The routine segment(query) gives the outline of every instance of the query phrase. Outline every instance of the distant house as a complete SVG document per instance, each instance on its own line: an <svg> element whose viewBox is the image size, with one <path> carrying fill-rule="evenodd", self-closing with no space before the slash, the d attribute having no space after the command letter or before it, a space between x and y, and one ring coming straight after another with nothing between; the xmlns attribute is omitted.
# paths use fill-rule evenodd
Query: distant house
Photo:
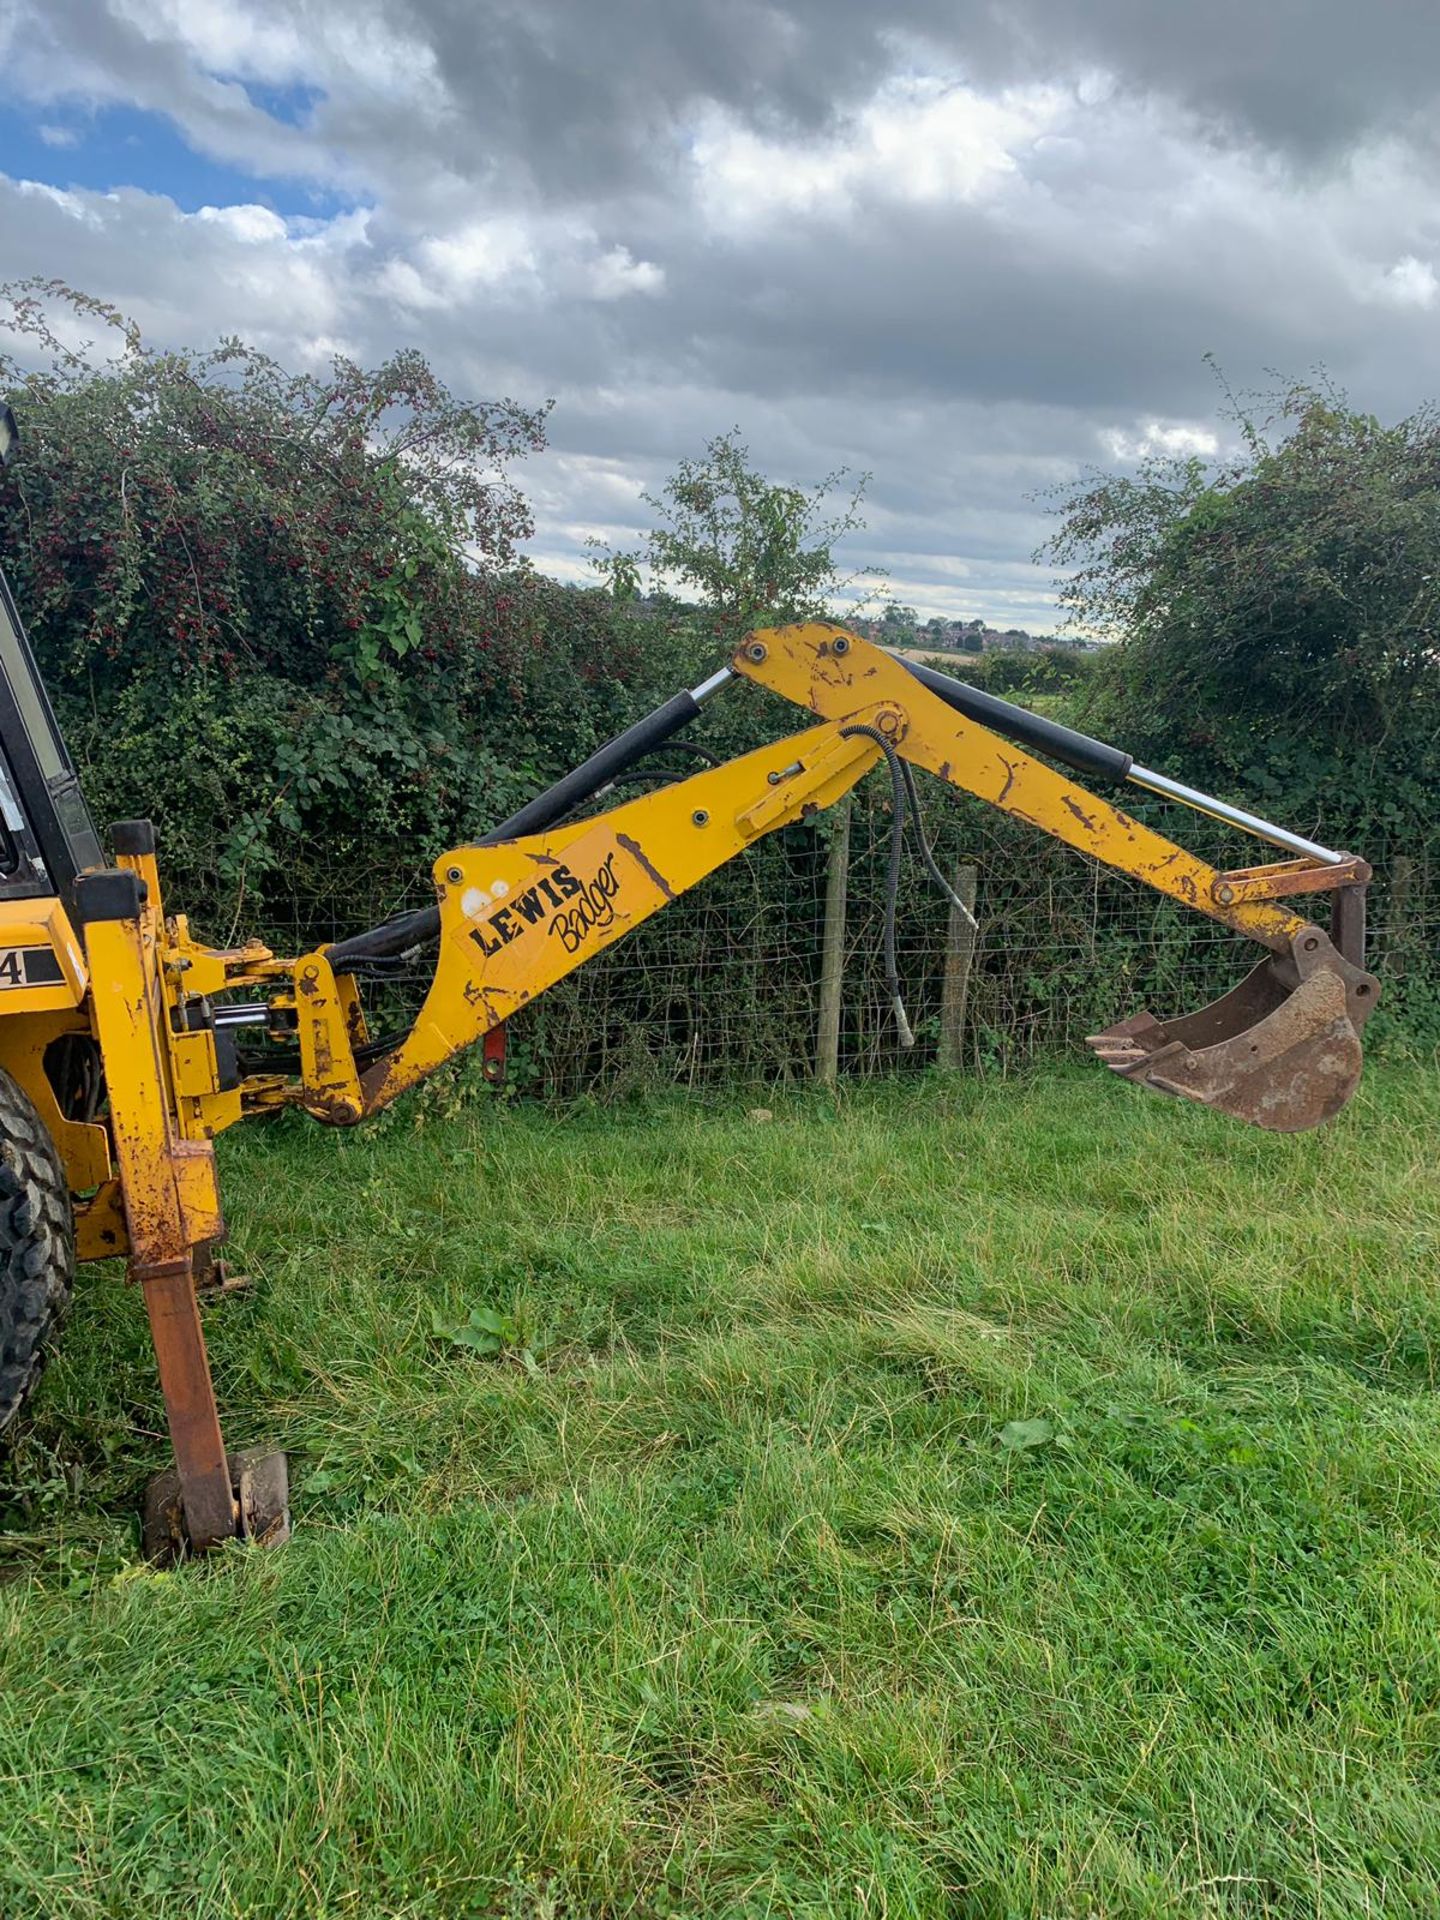
<svg viewBox="0 0 1440 1920"><path fill-rule="evenodd" d="M996 629L982 619L950 620L937 616L913 625L896 618L894 610L888 619L855 617L845 620L851 630L879 644L898 649L920 659L928 653L1032 653L1058 650L1088 652L1101 650L1100 643L1072 635L1035 635L1024 629Z"/></svg>

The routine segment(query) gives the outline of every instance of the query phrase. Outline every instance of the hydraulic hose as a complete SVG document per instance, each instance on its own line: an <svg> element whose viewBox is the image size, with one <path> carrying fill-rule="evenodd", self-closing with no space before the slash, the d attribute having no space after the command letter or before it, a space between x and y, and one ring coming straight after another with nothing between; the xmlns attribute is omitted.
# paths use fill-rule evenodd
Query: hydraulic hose
<svg viewBox="0 0 1440 1920"><path fill-rule="evenodd" d="M887 868L886 897L883 924L883 951L887 988L902 1047L908 1049L914 1047L915 1039L904 1003L898 969L896 930L899 886L906 820L906 785L903 775L903 765L892 744L880 730L867 724L858 724L842 729L841 738L866 737L882 750L888 766L892 785L892 823Z"/></svg>

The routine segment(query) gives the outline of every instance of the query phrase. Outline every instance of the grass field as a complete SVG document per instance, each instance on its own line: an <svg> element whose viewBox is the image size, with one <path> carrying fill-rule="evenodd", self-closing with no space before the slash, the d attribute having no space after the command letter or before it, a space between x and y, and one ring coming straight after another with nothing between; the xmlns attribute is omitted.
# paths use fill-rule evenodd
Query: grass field
<svg viewBox="0 0 1440 1920"><path fill-rule="evenodd" d="M131 1511L144 1476L164 1461L139 1307L111 1270L90 1270L39 1405L0 1467L11 1579L0 1586L0 1916L35 1916L819 1916L1437 1915L1440 1909L1440 1089L1433 1070L1375 1071L1343 1119L1318 1135L1278 1140L1079 1072L1010 1084L928 1083L774 1099L771 1121L674 1099L618 1112L497 1109L348 1137L287 1123L226 1142L229 1207L253 1292L206 1310L233 1443L275 1439L292 1448L297 1534L291 1545L156 1576L137 1562Z"/></svg>

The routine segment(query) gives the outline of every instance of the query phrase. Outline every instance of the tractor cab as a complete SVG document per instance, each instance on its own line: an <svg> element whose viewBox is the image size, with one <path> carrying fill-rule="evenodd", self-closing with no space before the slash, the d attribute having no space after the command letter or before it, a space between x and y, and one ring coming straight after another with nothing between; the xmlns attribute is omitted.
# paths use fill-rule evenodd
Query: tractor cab
<svg viewBox="0 0 1440 1920"><path fill-rule="evenodd" d="M58 896L71 908L76 876L86 869L103 865L102 851L80 784L54 715L10 591L0 573L0 899ZM8 464L19 438L12 411L0 403L0 465Z"/></svg>

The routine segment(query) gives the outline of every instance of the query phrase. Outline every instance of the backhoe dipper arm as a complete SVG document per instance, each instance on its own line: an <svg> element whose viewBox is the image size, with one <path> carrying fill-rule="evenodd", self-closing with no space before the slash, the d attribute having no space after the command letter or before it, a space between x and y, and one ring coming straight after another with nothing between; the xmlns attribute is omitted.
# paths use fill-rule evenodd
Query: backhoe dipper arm
<svg viewBox="0 0 1440 1920"><path fill-rule="evenodd" d="M738 650L735 671L825 718L845 719L860 705L883 701L903 719L891 742L902 757L964 791L1280 953L1306 923L1301 915L1264 899L1223 900L1221 876L1209 865L944 701L936 688L954 684L937 672L918 677L901 660L844 629L816 623L757 632ZM1049 735L1077 761L1090 760L1093 771L1123 777L1130 757L998 700L988 700L996 711L1032 724L1037 744L1049 744ZM988 698L974 689L962 689L973 697Z"/></svg>
<svg viewBox="0 0 1440 1920"><path fill-rule="evenodd" d="M1301 893L1364 888L1368 867L1149 774L1151 784L1300 853L1292 862L1224 874L1028 753L1014 735L1103 778L1138 778L1127 755L931 671L913 668L841 627L817 623L755 632L701 696L739 674L815 712L822 724L587 820L562 823L563 814L632 762L660 721L668 734L698 707L697 695L678 696L478 844L444 854L434 868L438 906L295 962L295 1009L303 1067L302 1102L315 1115L345 1125L381 1108L763 835L837 800L886 754L881 738L896 755L1265 946L1272 956L1215 1006L1177 1022L1138 1014L1091 1041L1111 1068L1154 1088L1202 1101L1279 1131L1314 1125L1344 1104L1360 1075L1359 1034L1379 992L1351 938L1347 955L1289 904ZM366 1069L357 1064L358 1009L350 969L439 933L439 956L425 1003L406 1038ZM978 711L1006 728L1010 739L973 717ZM1356 914L1336 916L1354 935Z"/></svg>
<svg viewBox="0 0 1440 1920"><path fill-rule="evenodd" d="M1207 1104L1274 1131L1301 1131L1333 1116L1353 1094L1363 1064L1359 1037L1379 995L1379 984L1364 968L1364 891L1371 869L1360 859L1335 852L1132 763L1130 756L922 667L915 667L832 624L812 623L755 633L740 647L734 670L825 717L842 717L862 703L878 702L901 719L890 741L899 756L1270 949L1271 956L1220 1000L1190 1016L1164 1022L1141 1012L1092 1037L1090 1044L1112 1070L1151 1088ZM1102 778L1124 780L1178 801L1301 856L1289 862L1222 873L1027 753L1016 738ZM1330 893L1337 942L1288 903L1313 891ZM979 711L1007 731L1008 739L973 717Z"/></svg>

